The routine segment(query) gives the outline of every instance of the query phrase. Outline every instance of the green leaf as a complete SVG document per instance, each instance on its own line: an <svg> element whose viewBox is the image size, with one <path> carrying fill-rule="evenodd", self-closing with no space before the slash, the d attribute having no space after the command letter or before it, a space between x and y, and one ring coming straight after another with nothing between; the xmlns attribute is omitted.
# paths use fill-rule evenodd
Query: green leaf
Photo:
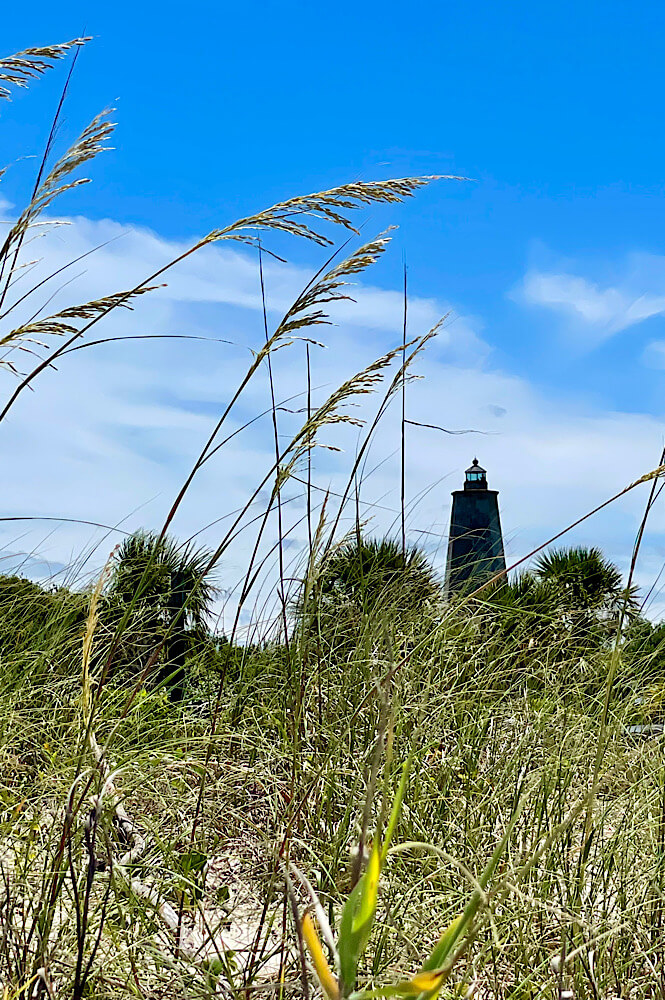
<svg viewBox="0 0 665 1000"><path fill-rule="evenodd" d="M359 957L366 946L372 926L377 904L378 886L381 869L381 855L376 843L373 848L367 868L361 880L362 890L358 910L354 917L352 925L353 933L358 935L359 941Z"/></svg>
<svg viewBox="0 0 665 1000"><path fill-rule="evenodd" d="M526 796L522 796L515 809L502 838L493 853L478 881L479 888L472 893L463 911L449 926L444 932L431 955L422 968L423 972L432 970L442 967L467 929L473 926L477 912L483 903L485 890L494 874L505 849L510 836L526 804Z"/></svg>
<svg viewBox="0 0 665 1000"><path fill-rule="evenodd" d="M342 912L338 942L338 948L342 986L342 995L346 995L355 985L359 955L359 938L353 931L353 924L355 916L359 908L363 889L361 878L352 891L347 899Z"/></svg>
<svg viewBox="0 0 665 1000"><path fill-rule="evenodd" d="M429 958L424 964L422 968L422 972L434 970L442 966L445 962L456 943L465 925L464 914L459 914L451 923L443 933Z"/></svg>
<svg viewBox="0 0 665 1000"><path fill-rule="evenodd" d="M340 960L340 969L344 994L354 987L357 974L357 966L368 942L376 910L379 877L381 870L381 852L379 846L374 844L367 869L349 896L343 910L340 926L338 949Z"/></svg>
<svg viewBox="0 0 665 1000"><path fill-rule="evenodd" d="M403 767L400 783L395 797L386 830L385 837L381 852L381 867L385 862L390 845L398 820L408 781L413 755L414 754L410 754Z"/></svg>
<svg viewBox="0 0 665 1000"><path fill-rule="evenodd" d="M180 855L179 862L181 869L184 875L189 876L195 873L202 872L205 865L208 859L207 855L197 850L191 850Z"/></svg>
<svg viewBox="0 0 665 1000"><path fill-rule="evenodd" d="M194 849L180 855L178 859L179 866L183 876L184 888L187 893L193 900L197 900L201 898L203 889L203 870L208 859L207 854Z"/></svg>
<svg viewBox="0 0 665 1000"><path fill-rule="evenodd" d="M438 995L446 977L445 971L439 969L426 972L420 972L412 980L403 980L395 984L370 990L360 991L351 995L347 1000L370 1000L381 997L399 997L405 1000L423 995L432 998Z"/></svg>
<svg viewBox="0 0 665 1000"><path fill-rule="evenodd" d="M215 896L216 904L220 907L229 902L230 894L230 890L228 885L222 885L218 887Z"/></svg>

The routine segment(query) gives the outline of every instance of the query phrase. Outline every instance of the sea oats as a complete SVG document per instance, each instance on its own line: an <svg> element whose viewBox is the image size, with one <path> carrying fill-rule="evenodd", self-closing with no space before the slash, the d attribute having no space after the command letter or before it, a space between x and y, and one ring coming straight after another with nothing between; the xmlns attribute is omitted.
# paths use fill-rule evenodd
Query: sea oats
<svg viewBox="0 0 665 1000"><path fill-rule="evenodd" d="M21 51L11 56L0 58L0 82L8 86L0 85L0 99L11 100L11 92L10 87L25 88L29 85L30 81L42 76L48 69L52 68L52 63L65 57L71 50L84 44L89 41L91 37L80 37L67 42L50 46L30 48Z"/></svg>

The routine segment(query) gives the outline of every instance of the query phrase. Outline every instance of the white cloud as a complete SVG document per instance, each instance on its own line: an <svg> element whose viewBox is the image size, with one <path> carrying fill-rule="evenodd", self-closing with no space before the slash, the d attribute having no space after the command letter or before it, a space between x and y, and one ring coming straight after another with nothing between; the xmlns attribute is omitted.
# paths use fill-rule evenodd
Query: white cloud
<svg viewBox="0 0 665 1000"><path fill-rule="evenodd" d="M655 340L647 344L642 355L642 361L645 366L655 369L665 369L665 340Z"/></svg>
<svg viewBox="0 0 665 1000"><path fill-rule="evenodd" d="M559 314L566 322L566 329L578 339L582 335L587 346L592 347L615 335L648 319L665 313L665 259L641 253L628 256L623 268L624 274L620 282L604 286L583 276L570 273L533 269L527 272L521 285L513 293L513 297L527 304L549 309Z"/></svg>
<svg viewBox="0 0 665 1000"><path fill-rule="evenodd" d="M2 427L4 512L19 515L58 515L131 528L160 525L201 445L247 367L247 347L262 343L263 327L255 259L234 249L214 247L189 259L169 277L169 287L138 301L135 311L118 310L95 329L94 336L185 333L234 341L239 345L173 340L122 342L73 353L39 379L35 393L25 392ZM410 538L426 543L443 563L450 491L459 486L463 471L476 451L500 494L508 554L516 558L656 464L661 445L662 425L650 415L599 411L538 392L524 380L490 368L478 321L461 317L450 324L417 366L424 379L407 387L408 412L411 419L456 430L473 428L484 433L458 436L409 425L407 468ZM52 270L105 241L114 239L72 270L78 280L59 292L49 308L126 288L176 254L181 247L144 230L133 230L113 222L78 219L43 238L40 248ZM217 521L198 537L214 546L274 459L270 420L262 420L234 438L201 470L173 525L183 539ZM395 291L359 284L356 307L347 302L336 310L337 328L319 328L331 349L311 352L316 401L391 346L401 333L401 295ZM5 554L26 552L27 565L71 566L88 544L101 544L85 568L98 568L119 535L69 523L22 522L0 525L0 544ZM362 508L381 532L397 524L399 503L399 407L389 412L372 446L361 491ZM577 531L575 538L601 545L624 566L645 496L637 491ZM316 485L342 493L356 446L357 431L344 427L325 430L322 440L345 447L341 455L320 450L314 455ZM273 356L277 398L298 397L285 405L295 410L306 405L304 347L297 343ZM266 262L266 284L272 321L309 277L308 270ZM295 481L286 491L285 522L290 529L288 556L297 560L307 537L301 488ZM230 588L243 573L257 528L249 525L225 553L220 578ZM228 426L229 432L269 407L269 387L263 373L250 384ZM410 329L421 333L448 309L444 302L415 298L409 307ZM655 512L644 556L651 571L665 549L665 516ZM280 411L280 432L286 436L303 416ZM261 551L274 566L272 526ZM21 279L21 286L45 273L43 263ZM269 598L271 574L263 593ZM369 413L368 399L358 412Z"/></svg>

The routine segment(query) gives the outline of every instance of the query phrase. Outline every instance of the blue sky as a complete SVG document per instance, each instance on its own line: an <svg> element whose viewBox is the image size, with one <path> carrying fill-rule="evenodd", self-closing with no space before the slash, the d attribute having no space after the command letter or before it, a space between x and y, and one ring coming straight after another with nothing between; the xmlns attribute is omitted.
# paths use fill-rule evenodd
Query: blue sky
<svg viewBox="0 0 665 1000"><path fill-rule="evenodd" d="M420 522L445 526L448 494L476 450L502 492L504 522L515 557L573 516L656 463L661 445L665 370L665 135L662 105L665 8L624 3L423 4L410 9L394 4L131 4L102 6L71 2L61 11L39 2L24 17L16 6L3 15L3 52L92 33L75 71L61 135L64 144L103 106L116 105L116 146L91 168L94 182L61 202L58 211L78 220L59 244L44 244L55 257L118 226L136 257L119 249L87 272L80 289L114 290L128 259L140 260L150 239L166 249L280 199L350 180L437 173L465 175L470 181L436 183L403 206L371 210L362 216L363 234L397 223L392 249L364 282L378 321L344 319L326 338L332 349L317 371L326 383L345 373L344 363L392 347L400 323L398 295L404 258L408 263L413 322L452 309L445 342L435 350L413 400L414 417L451 426L473 426L488 432L484 439L413 441L413 493L440 479ZM202 432L218 397L200 381L221 361L216 386L222 396L229 362L219 354L194 361L188 393L169 380L174 358L166 347L86 361L116 414L130 367L136 400L163 406ZM224 337L229 328L248 343L261 335L260 315L215 290L216 281L243 283L243 259L218 257L188 275L202 295L178 277L165 302L138 314L145 329L195 328ZM64 76L61 68L1 109L3 162L13 163L0 188L7 219L29 189L31 162L16 158L39 151ZM144 473L116 497L106 516L125 514L154 495L166 497L187 462L188 443L176 460L169 437L149 444L155 479ZM640 504L635 501L578 538L599 541L624 565ZM274 289L320 261L310 246L276 241L292 270L273 274ZM134 455L152 419L143 413L103 431ZM665 553L665 524L655 520L645 557L644 582L656 574ZM43 407L59 408L56 383L29 402L36 421ZM61 513L85 508L79 489L53 498ZM27 406L16 419L17 442L30 431ZM394 489L387 472L375 497ZM298 366L285 366L285 386ZM141 358L144 381L132 369ZM110 380L112 365L127 368ZM53 562L65 562L64 543ZM64 422L59 440L72 432Z"/></svg>
<svg viewBox="0 0 665 1000"><path fill-rule="evenodd" d="M95 186L77 195L76 212L150 227L169 237L183 238L302 190L318 190L346 180L413 173L455 173L475 178L471 183L437 185L398 213L373 212L369 225L399 218L398 250L384 265L381 280L396 283L404 252L414 293L443 296L482 314L491 325L492 347L514 368L539 379L595 393L604 402L630 408L643 403L645 391L657 406L661 374L625 372L625 357L639 354L663 327L660 319L602 346L588 363L553 343L557 329L542 313L518 308L508 293L530 267L567 270L605 286L626 279L630 253L659 254L664 226L661 50L665 15L656 5L561 3L549 9L533 4L423 5L410 17L398 5L314 4L196 4L185 18L182 6L69 4L62 13L38 3L39 18L8 20L3 37L8 51L36 40L69 37L85 30L96 36L80 60L68 105L67 123L73 128L107 103L118 104L117 151L95 167ZM54 78L18 100L4 132L22 148L39 148L57 82ZM292 260L307 254L305 247L291 247ZM30 102L26 118L17 112Z"/></svg>

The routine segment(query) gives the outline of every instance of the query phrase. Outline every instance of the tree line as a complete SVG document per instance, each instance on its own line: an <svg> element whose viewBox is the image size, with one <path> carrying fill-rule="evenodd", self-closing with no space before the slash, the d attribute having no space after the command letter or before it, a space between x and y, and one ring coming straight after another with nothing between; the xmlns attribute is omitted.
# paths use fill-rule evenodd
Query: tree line
<svg viewBox="0 0 665 1000"><path fill-rule="evenodd" d="M445 602L440 578L424 552L390 537L374 538L357 533L324 555L289 607L290 643L298 642L308 655L345 662L387 635L391 641L419 643L427 629L444 620L459 632L461 646L477 643L486 658L494 655L503 668L531 670L535 660L546 658L549 665L579 663L610 648L618 636L625 659L639 661L642 672L659 677L665 670L665 623L653 624L644 616L636 589L627 590L619 569L597 548L580 546L550 550L539 557L528 571L494 584L470 598L461 594ZM144 679L147 686L161 686L175 703L185 699L193 665L232 675L237 650L212 625L218 589L214 575L205 571L211 559L208 550L140 530L123 541L113 561L100 606L100 626L112 654L106 667L109 678ZM70 649L61 664L75 666L80 634L87 612L88 596L62 588L45 588L20 577L0 576L0 657L28 655L48 642Z"/></svg>

